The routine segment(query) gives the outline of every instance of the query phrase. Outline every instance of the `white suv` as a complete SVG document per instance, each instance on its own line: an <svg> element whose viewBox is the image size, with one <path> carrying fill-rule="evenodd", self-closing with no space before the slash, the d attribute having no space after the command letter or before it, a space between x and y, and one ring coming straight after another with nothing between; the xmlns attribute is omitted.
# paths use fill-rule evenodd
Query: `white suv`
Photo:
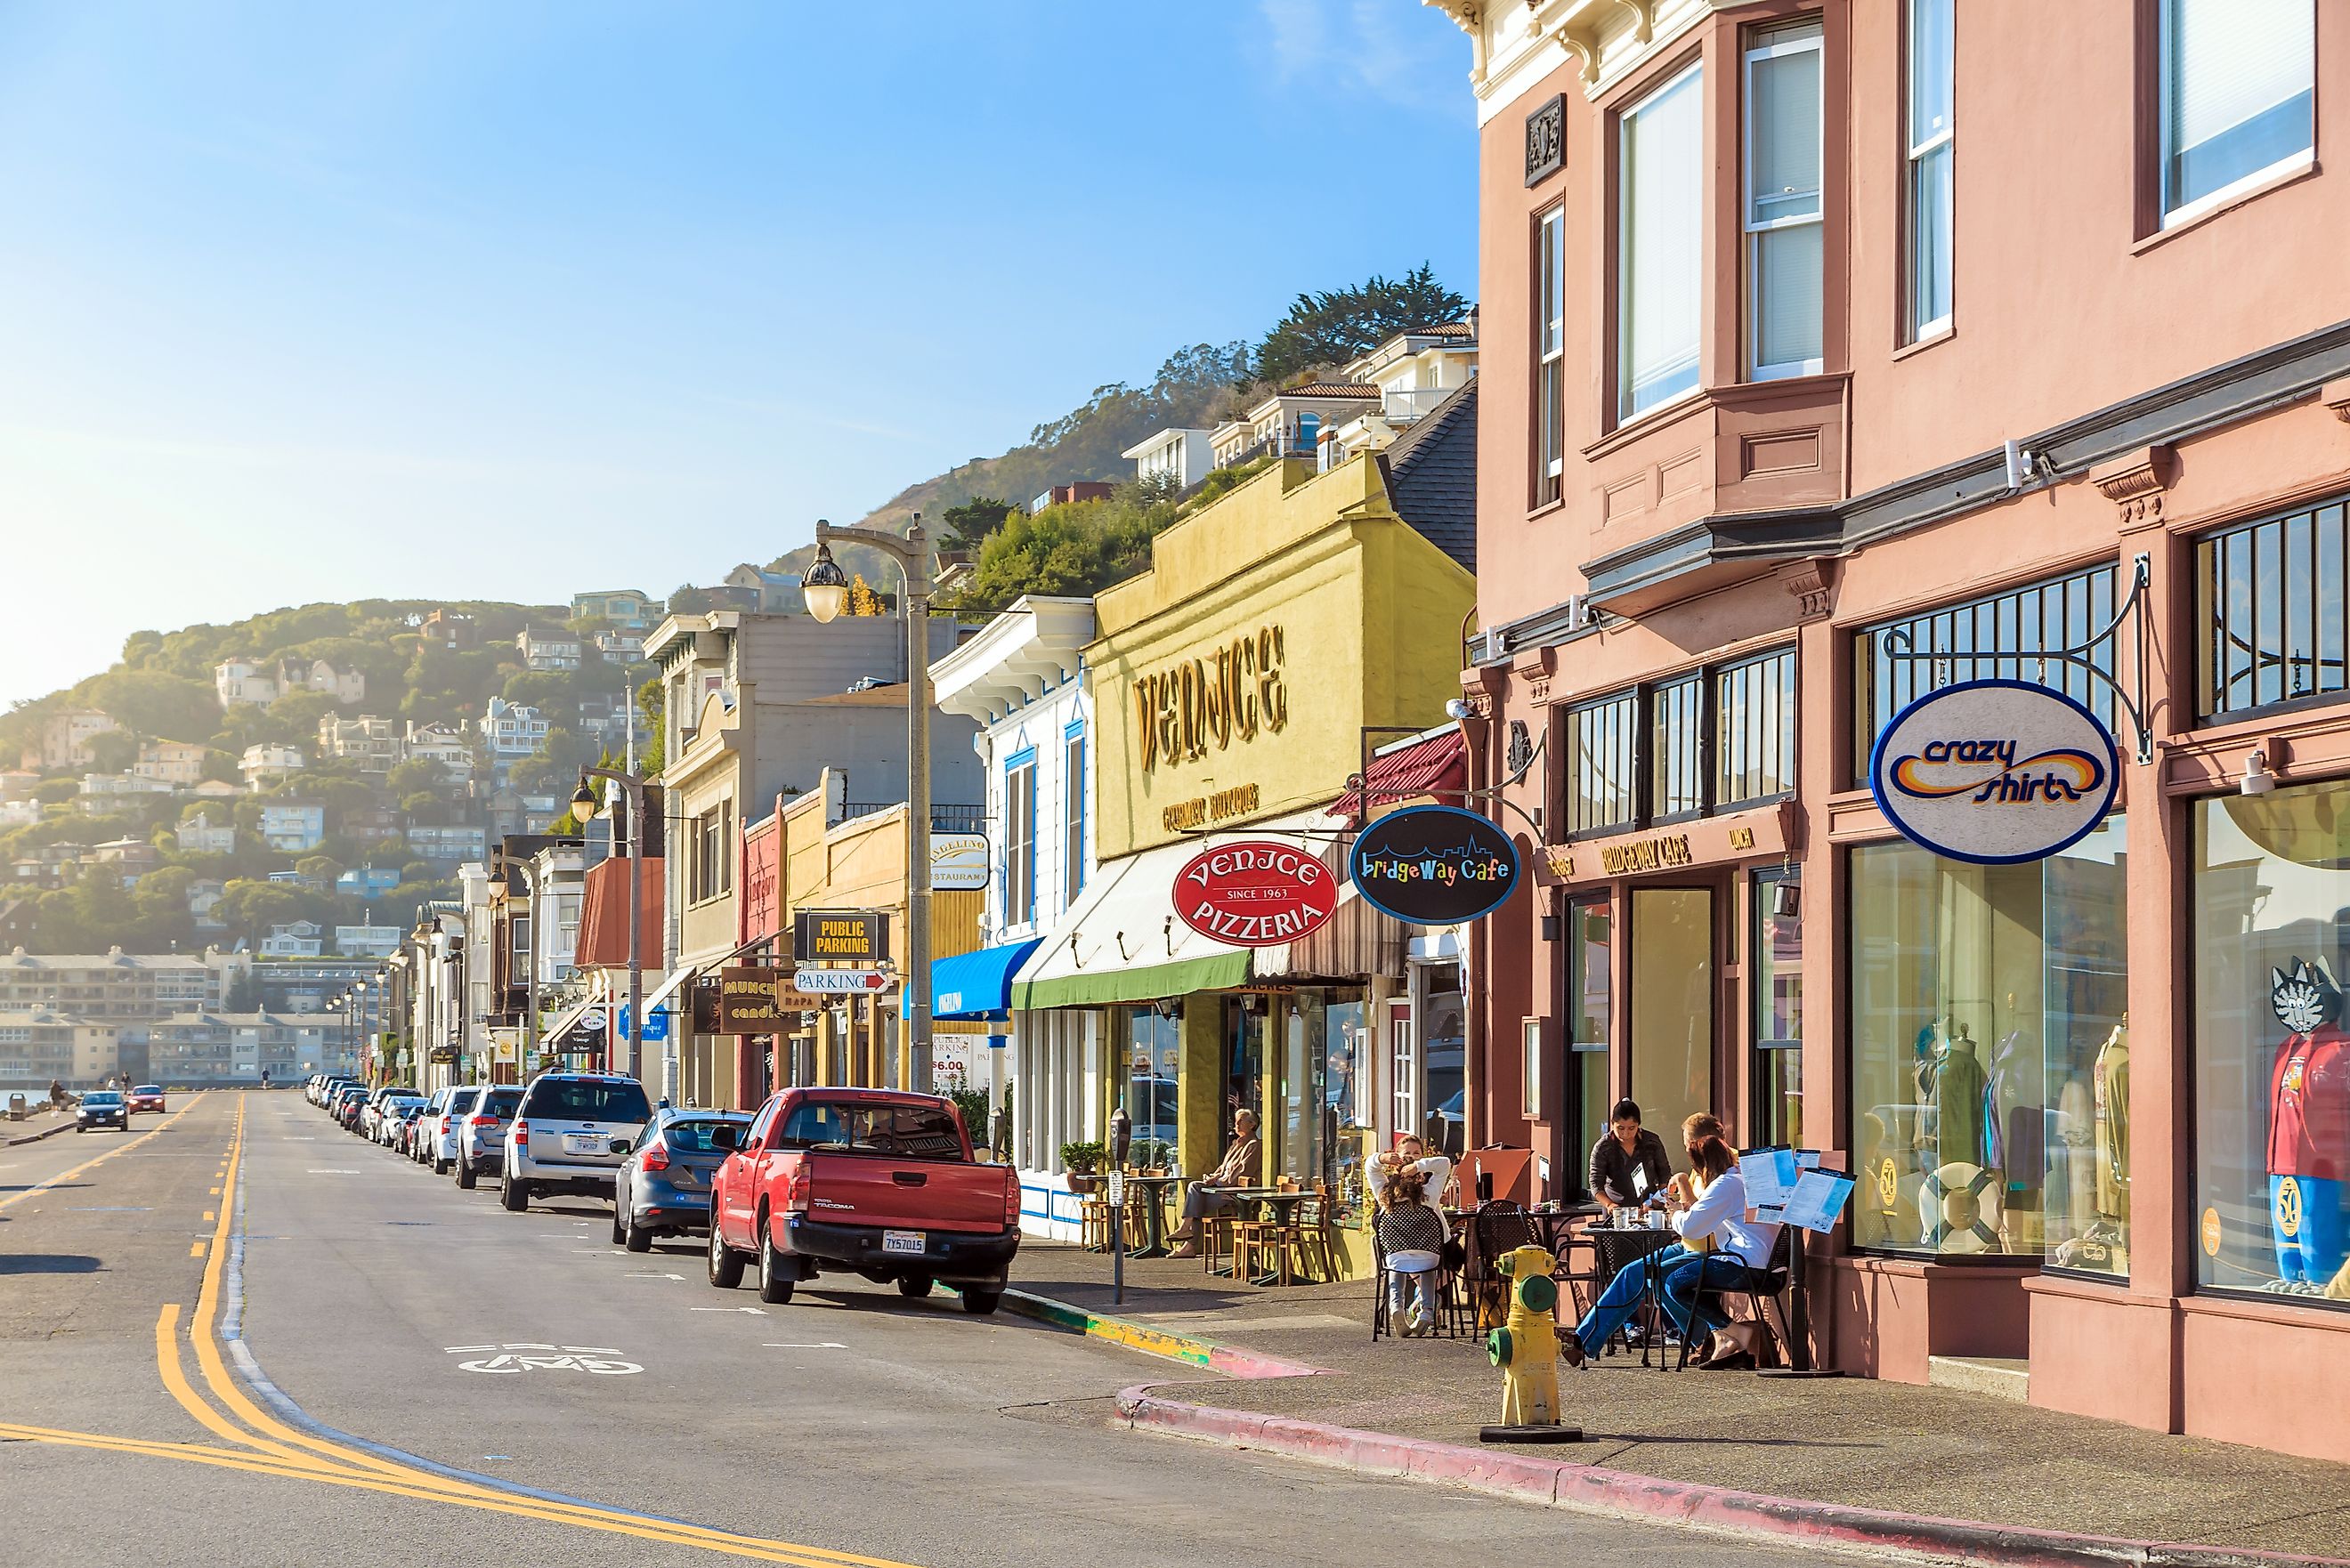
<svg viewBox="0 0 2350 1568"><path fill-rule="evenodd" d="M653 1115L642 1085L626 1075L550 1072L530 1081L504 1138L500 1197L503 1207L515 1212L525 1210L530 1198L563 1193L611 1199L614 1172Z"/></svg>

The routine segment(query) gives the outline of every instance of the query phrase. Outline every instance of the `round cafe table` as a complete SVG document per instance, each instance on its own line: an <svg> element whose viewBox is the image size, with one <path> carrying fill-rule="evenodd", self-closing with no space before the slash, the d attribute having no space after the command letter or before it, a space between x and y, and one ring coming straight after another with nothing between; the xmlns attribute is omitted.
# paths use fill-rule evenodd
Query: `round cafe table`
<svg viewBox="0 0 2350 1568"><path fill-rule="evenodd" d="M1670 1229L1618 1230L1594 1224L1581 1232L1595 1249L1596 1271L1603 1295L1621 1270L1680 1241L1680 1236ZM1653 1330L1661 1313L1656 1278L1646 1278L1638 1314ZM1658 1336L1652 1332L1642 1340L1642 1364L1648 1366L1648 1342Z"/></svg>
<svg viewBox="0 0 2350 1568"><path fill-rule="evenodd" d="M1176 1176L1128 1175L1125 1179L1128 1184L1141 1189L1147 1239L1146 1245L1130 1255L1137 1258L1154 1258L1165 1256L1168 1251L1164 1221L1166 1191L1184 1179Z"/></svg>

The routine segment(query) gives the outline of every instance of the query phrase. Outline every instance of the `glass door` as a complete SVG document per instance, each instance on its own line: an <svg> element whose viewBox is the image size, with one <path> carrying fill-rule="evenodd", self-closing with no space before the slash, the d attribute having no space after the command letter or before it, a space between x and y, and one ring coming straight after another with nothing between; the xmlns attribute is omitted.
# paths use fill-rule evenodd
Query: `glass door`
<svg viewBox="0 0 2350 1568"><path fill-rule="evenodd" d="M1569 1131L1570 1169L1559 1175L1556 1187L1585 1196L1588 1154L1605 1133L1611 1104L1609 1074L1613 1013L1612 908L1607 895L1570 905L1565 960L1567 964L1566 1100L1562 1117Z"/></svg>
<svg viewBox="0 0 2350 1568"><path fill-rule="evenodd" d="M1752 879L1752 923L1749 971L1753 1008L1752 1042L1753 1147L1802 1145L1801 1087L1803 927L1800 913L1800 871L1791 868L1756 873Z"/></svg>
<svg viewBox="0 0 2350 1568"><path fill-rule="evenodd" d="M1640 1105L1644 1122L1675 1148L1681 1122L1692 1113L1714 1111L1712 1075L1716 965L1714 948L1714 890L1708 888L1635 888L1630 894L1631 967L1629 1005L1631 1096Z"/></svg>

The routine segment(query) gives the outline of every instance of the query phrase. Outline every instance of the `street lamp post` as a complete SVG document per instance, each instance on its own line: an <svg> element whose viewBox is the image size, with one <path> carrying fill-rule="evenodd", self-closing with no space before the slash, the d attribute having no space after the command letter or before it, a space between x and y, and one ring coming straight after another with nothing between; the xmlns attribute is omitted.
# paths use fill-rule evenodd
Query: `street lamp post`
<svg viewBox="0 0 2350 1568"><path fill-rule="evenodd" d="M571 802L573 815L583 825L596 816L601 805L588 781L595 777L619 783L626 791L629 802L628 1021L629 1073L642 1081L641 1050L644 1028L641 956L641 890L646 834L645 781L627 772L601 767L586 767ZM678 1098L673 1046L664 1051L661 1097L673 1105Z"/></svg>
<svg viewBox="0 0 2350 1568"><path fill-rule="evenodd" d="M930 747L931 684L928 621L932 587L926 533L917 512L904 535L867 527L836 527L824 519L816 524L817 557L803 578L803 595L810 612L819 623L830 623L845 609L850 583L830 554L829 541L836 538L867 545L891 557L900 570L904 590L909 700L909 766L906 1013L911 1054L910 1082L922 1093L931 1088L930 840L932 821Z"/></svg>

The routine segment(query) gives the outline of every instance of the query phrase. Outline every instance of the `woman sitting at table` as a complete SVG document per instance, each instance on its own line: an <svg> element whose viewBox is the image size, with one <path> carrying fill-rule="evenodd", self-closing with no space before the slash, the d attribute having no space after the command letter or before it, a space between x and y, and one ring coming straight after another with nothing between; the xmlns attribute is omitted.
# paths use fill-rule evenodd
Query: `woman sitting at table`
<svg viewBox="0 0 2350 1568"><path fill-rule="evenodd" d="M1685 1117L1681 1125L1682 1144L1685 1149L1692 1149L1709 1137L1721 1138L1726 1144L1731 1141L1723 1123L1711 1112L1696 1112ZM1693 1203L1702 1189L1703 1179L1694 1170L1673 1174L1668 1188L1668 1195L1674 1201L1684 1206Z"/></svg>
<svg viewBox="0 0 2350 1568"><path fill-rule="evenodd" d="M1742 1288L1750 1273L1767 1270L1780 1226L1751 1220L1734 1151L1718 1136L1708 1135L1689 1150L1701 1189L1693 1204L1673 1200L1673 1225L1682 1241L1622 1269L1573 1333L1561 1341L1561 1355L1569 1366L1579 1366L1604 1346L1631 1314L1652 1279L1659 1284L1667 1314L1685 1337L1692 1332L1692 1318L1718 1330L1729 1321L1717 1305L1699 1303L1700 1293Z"/></svg>
<svg viewBox="0 0 2350 1568"><path fill-rule="evenodd" d="M1230 1212L1233 1205L1230 1189L1256 1186L1261 1177L1262 1144L1257 1136L1258 1118L1255 1112L1243 1106L1234 1114L1234 1136L1221 1163L1205 1177L1191 1185L1186 1197L1183 1224L1169 1238L1182 1244L1168 1255L1174 1258L1198 1258L1199 1219Z"/></svg>
<svg viewBox="0 0 2350 1568"><path fill-rule="evenodd" d="M1425 1204L1436 1212L1444 1240L1450 1241L1450 1229L1442 1210L1442 1197L1452 1174L1452 1160L1441 1154L1430 1155L1419 1136L1407 1133L1399 1137L1394 1147L1374 1157L1367 1179L1375 1189L1381 1188L1393 1174L1410 1173L1420 1182Z"/></svg>
<svg viewBox="0 0 2350 1568"><path fill-rule="evenodd" d="M1661 1194L1674 1175L1661 1137L1643 1127L1640 1106L1629 1097L1618 1101L1611 1111L1609 1128L1593 1146L1589 1158L1589 1189L1605 1212L1639 1205L1651 1197Z"/></svg>
<svg viewBox="0 0 2350 1568"><path fill-rule="evenodd" d="M1401 1336L1419 1336L1434 1327L1444 1231L1440 1213L1429 1203L1420 1172L1406 1168L1388 1172L1379 1190L1377 1234L1388 1274L1389 1320Z"/></svg>

